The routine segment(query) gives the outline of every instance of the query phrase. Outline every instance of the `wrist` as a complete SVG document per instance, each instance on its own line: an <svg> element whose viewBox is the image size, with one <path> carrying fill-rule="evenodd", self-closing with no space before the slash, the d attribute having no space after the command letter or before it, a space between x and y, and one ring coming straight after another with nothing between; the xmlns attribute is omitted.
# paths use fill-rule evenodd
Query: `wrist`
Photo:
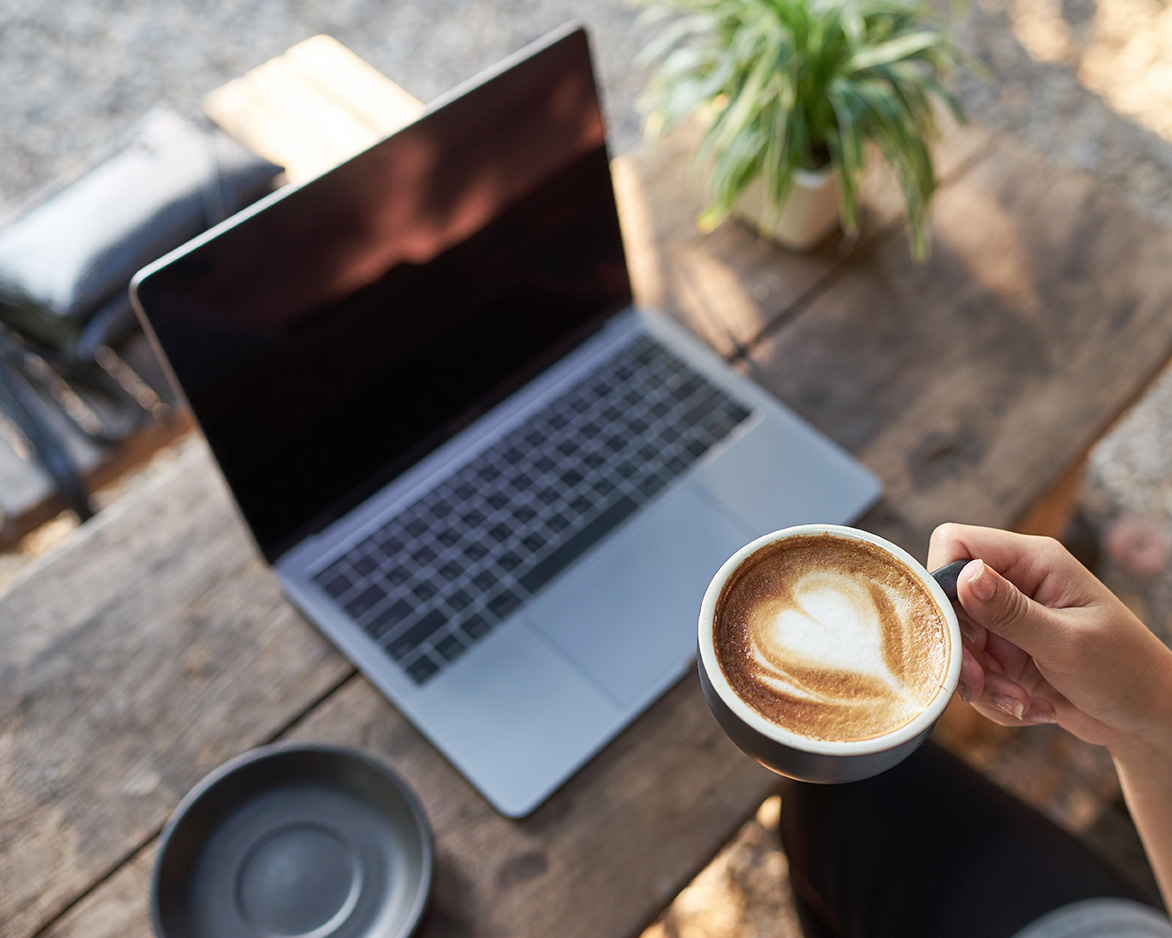
<svg viewBox="0 0 1172 938"><path fill-rule="evenodd" d="M1172 778L1172 714L1168 720L1146 732L1130 734L1106 746L1117 768L1121 773L1146 775L1153 772L1161 771L1167 773L1167 778Z"/></svg>

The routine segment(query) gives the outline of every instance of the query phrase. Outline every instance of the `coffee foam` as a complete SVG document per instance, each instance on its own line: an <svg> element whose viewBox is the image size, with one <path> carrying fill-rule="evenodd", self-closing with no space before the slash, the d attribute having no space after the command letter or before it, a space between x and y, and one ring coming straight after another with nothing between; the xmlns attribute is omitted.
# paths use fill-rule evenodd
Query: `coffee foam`
<svg viewBox="0 0 1172 938"><path fill-rule="evenodd" d="M944 679L947 664L948 624L926 587L905 564L871 543L829 534L798 535L766 546L746 559L728 579L717 602L714 618L714 641L721 668L736 694L769 720L797 734L818 740L861 740L883 735L909 723L932 699Z"/></svg>

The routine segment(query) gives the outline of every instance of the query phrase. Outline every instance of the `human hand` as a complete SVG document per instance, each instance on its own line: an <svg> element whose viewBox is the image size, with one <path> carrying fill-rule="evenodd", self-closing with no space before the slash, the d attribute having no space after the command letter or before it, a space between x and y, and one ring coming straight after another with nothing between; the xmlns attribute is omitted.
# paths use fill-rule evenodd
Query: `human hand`
<svg viewBox="0 0 1172 938"><path fill-rule="evenodd" d="M959 559L971 559L958 577L959 618L964 640L959 694L987 717L1003 725L1055 722L1085 741L1114 748L1172 734L1172 652L1112 593L1055 540L972 526L945 524L932 533L928 557L929 570Z"/></svg>

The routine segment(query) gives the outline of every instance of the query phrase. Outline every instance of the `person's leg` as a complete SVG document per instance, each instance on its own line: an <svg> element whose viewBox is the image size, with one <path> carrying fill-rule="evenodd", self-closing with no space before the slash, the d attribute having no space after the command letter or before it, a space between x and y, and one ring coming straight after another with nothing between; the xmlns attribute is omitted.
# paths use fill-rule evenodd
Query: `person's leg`
<svg viewBox="0 0 1172 938"><path fill-rule="evenodd" d="M1092 896L1142 898L1074 838L931 743L885 774L861 782L832 786L793 783L783 792L780 830L799 913L808 938L1007 938L1031 921L1060 906Z"/></svg>

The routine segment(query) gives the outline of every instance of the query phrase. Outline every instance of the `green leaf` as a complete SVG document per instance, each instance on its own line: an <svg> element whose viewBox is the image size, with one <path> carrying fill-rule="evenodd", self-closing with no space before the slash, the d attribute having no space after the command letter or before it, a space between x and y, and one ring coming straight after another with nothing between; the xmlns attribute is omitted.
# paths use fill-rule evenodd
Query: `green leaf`
<svg viewBox="0 0 1172 938"><path fill-rule="evenodd" d="M923 31L900 36L873 47L862 49L853 55L847 65L847 70L851 72L862 71L880 65L885 65L911 57L932 49L940 43L940 35L934 31Z"/></svg>
<svg viewBox="0 0 1172 938"><path fill-rule="evenodd" d="M748 183L760 177L768 197L776 202L787 196L796 168L813 168L828 157L837 168L844 221L848 229L858 223L858 188L869 141L895 170L903 194L913 254L923 256L927 249L927 208L936 185L929 142L936 136L936 107L939 102L963 122L961 104L939 79L953 66L977 68L934 24L924 0L633 0L641 10L641 21L658 23L659 34L639 58L656 66L639 106L645 109L644 131L651 137L700 112L711 117L693 162L705 171L710 203L700 221L712 225L725 216Z"/></svg>

